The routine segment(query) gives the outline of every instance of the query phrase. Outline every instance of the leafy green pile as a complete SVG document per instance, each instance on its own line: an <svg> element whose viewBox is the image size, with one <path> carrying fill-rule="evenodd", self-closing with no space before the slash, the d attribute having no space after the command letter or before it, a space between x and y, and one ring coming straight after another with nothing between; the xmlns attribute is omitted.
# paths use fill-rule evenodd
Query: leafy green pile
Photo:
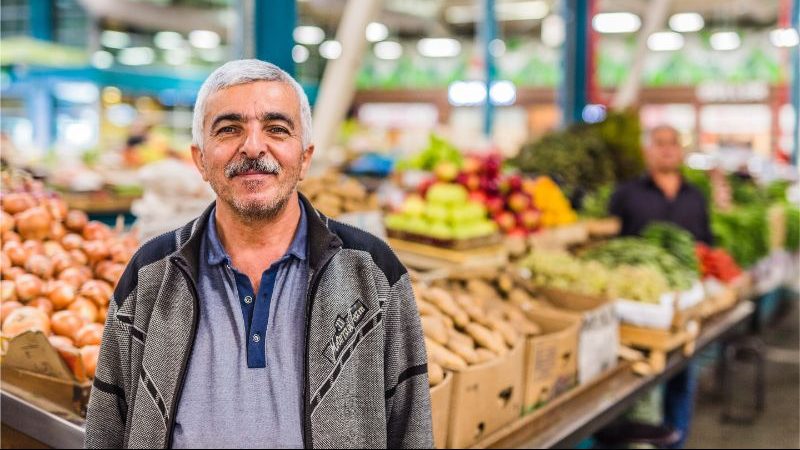
<svg viewBox="0 0 800 450"><path fill-rule="evenodd" d="M710 177L707 172L700 170L684 167L682 170L683 177L688 183L697 188L702 192L708 204L711 204L713 190Z"/></svg>
<svg viewBox="0 0 800 450"><path fill-rule="evenodd" d="M786 241L786 249L795 252L800 251L800 207L792 204L786 204L786 230L787 234Z"/></svg>
<svg viewBox="0 0 800 450"><path fill-rule="evenodd" d="M585 217L592 218L603 218L609 216L608 208L613 191L613 185L603 185L595 191L586 195L583 199L582 208L581 206L580 214Z"/></svg>
<svg viewBox="0 0 800 450"><path fill-rule="evenodd" d="M713 211L711 217L711 226L716 245L727 250L741 267L751 267L759 260L769 254L769 228L768 224L766 206L760 203L748 206L740 206L726 212L718 211Z"/></svg>
<svg viewBox="0 0 800 450"><path fill-rule="evenodd" d="M660 247L640 238L628 237L613 240L584 254L584 258L597 261L610 268L616 268L622 266L649 266L659 270L666 278L671 289L684 291L690 289L697 277L696 271L686 267L676 258Z"/></svg>
<svg viewBox="0 0 800 450"><path fill-rule="evenodd" d="M695 248L696 243L692 234L684 229L668 223L653 223L643 231L642 236L645 240L664 249L673 256L685 267L699 274L699 264Z"/></svg>
<svg viewBox="0 0 800 450"><path fill-rule="evenodd" d="M397 166L398 170L407 170L411 169L431 171L439 164L443 162L453 163L460 168L463 163L463 156L459 149L443 138L432 133L429 138L429 146L421 152L408 159L400 161Z"/></svg>

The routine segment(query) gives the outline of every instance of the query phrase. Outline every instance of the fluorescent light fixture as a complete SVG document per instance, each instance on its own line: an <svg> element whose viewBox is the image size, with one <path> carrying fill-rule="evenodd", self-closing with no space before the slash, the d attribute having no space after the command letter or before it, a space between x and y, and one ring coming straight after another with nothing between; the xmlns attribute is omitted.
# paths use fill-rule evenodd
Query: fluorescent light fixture
<svg viewBox="0 0 800 450"><path fill-rule="evenodd" d="M306 47L302 45L296 44L292 50L292 58L295 63L300 64L305 62L309 59L310 55L310 51Z"/></svg>
<svg viewBox="0 0 800 450"><path fill-rule="evenodd" d="M59 99L70 103L81 104L87 104L96 102L100 96L100 92L95 84L87 82L63 82L61 83L57 83L54 88L54 96Z"/></svg>
<svg viewBox="0 0 800 450"><path fill-rule="evenodd" d="M789 48L797 46L800 44L800 36L796 28L780 28L771 31L769 36L772 44L777 47L782 48Z"/></svg>
<svg viewBox="0 0 800 450"><path fill-rule="evenodd" d="M710 40L711 47L715 50L720 51L726 51L738 49L741 44L741 40L738 34L739 33L727 31L725 32L717 32L711 35Z"/></svg>
<svg viewBox="0 0 800 450"><path fill-rule="evenodd" d="M430 57L434 58L439 57L454 57L459 55L461 50L461 45L459 41L451 38L423 38L418 41L417 45L417 49L422 56Z"/></svg>
<svg viewBox="0 0 800 450"><path fill-rule="evenodd" d="M168 31L162 31L154 34L154 43L156 47L161 49L168 50L179 48L184 44L184 40L181 34L176 32Z"/></svg>
<svg viewBox="0 0 800 450"><path fill-rule="evenodd" d="M107 48L122 49L127 47L130 43L130 35L126 33L110 30L104 30L101 34L100 40L102 45Z"/></svg>
<svg viewBox="0 0 800 450"><path fill-rule="evenodd" d="M189 33L189 41L192 46L201 49L212 49L218 47L221 42L220 36L216 32L207 30L195 30Z"/></svg>
<svg viewBox="0 0 800 450"><path fill-rule="evenodd" d="M314 26L299 26L294 29L293 34L294 42L305 45L318 45L325 40L325 32L321 28Z"/></svg>
<svg viewBox="0 0 800 450"><path fill-rule="evenodd" d="M204 49L199 51L199 55L202 60L210 63L214 63L221 62L225 57L225 50L220 47L209 49Z"/></svg>
<svg viewBox="0 0 800 450"><path fill-rule="evenodd" d="M390 41L381 41L383 42L376 43L373 50L376 57L380 59L387 60L394 60L398 59L402 56L403 50L401 43Z"/></svg>
<svg viewBox="0 0 800 450"><path fill-rule="evenodd" d="M333 60L337 59L341 56L342 52L342 44L335 40L330 40L322 43L319 48L319 52L322 57L329 60Z"/></svg>
<svg viewBox="0 0 800 450"><path fill-rule="evenodd" d="M191 50L184 48L174 48L176 49L167 50L164 54L164 59L167 64L178 66L183 65L189 62L191 58Z"/></svg>
<svg viewBox="0 0 800 450"><path fill-rule="evenodd" d="M114 60L114 56L108 51L101 50L94 53L91 58L91 62L92 66L98 69L107 69L112 67Z"/></svg>
<svg viewBox="0 0 800 450"><path fill-rule="evenodd" d="M550 15L543 20L541 30L541 38L543 43L547 46L553 48L557 48L561 46L565 40L566 34L565 24L563 18L559 15Z"/></svg>
<svg viewBox="0 0 800 450"><path fill-rule="evenodd" d="M155 53L150 47L133 47L121 50L118 55L118 61L122 64L132 66L150 65L154 61Z"/></svg>
<svg viewBox="0 0 800 450"><path fill-rule="evenodd" d="M513 104L516 99L516 86L510 81L505 80L499 81L493 83L490 89L490 98L493 104L500 106L508 106Z"/></svg>
<svg viewBox="0 0 800 450"><path fill-rule="evenodd" d="M630 33L638 31L641 26L641 19L635 14L627 12L617 12L613 13L602 13L595 15L592 21L593 27L597 32L610 34L613 33Z"/></svg>
<svg viewBox="0 0 800 450"><path fill-rule="evenodd" d="M647 40L648 48L653 51L673 51L680 50L684 45L684 37L679 33L668 31L663 32L657 32L650 35Z"/></svg>
<svg viewBox="0 0 800 450"><path fill-rule="evenodd" d="M526 1L521 1L498 3L495 6L495 13L497 20L502 21L537 20L544 18L549 12L548 4L542 0L530 0ZM482 16L482 9L477 5L456 5L445 8L445 20L450 23L455 24L466 24L478 22Z"/></svg>
<svg viewBox="0 0 800 450"><path fill-rule="evenodd" d="M64 140L70 145L78 147L84 147L91 144L95 135L95 130L92 125L84 122L73 122L66 125L63 132Z"/></svg>
<svg viewBox="0 0 800 450"><path fill-rule="evenodd" d="M585 106L582 112L582 118L584 122L592 124L601 122L606 119L607 114L605 105L595 104L590 104Z"/></svg>
<svg viewBox="0 0 800 450"><path fill-rule="evenodd" d="M389 31L387 26L381 23L376 22L372 22L367 25L365 34L368 41L373 43L382 41L386 39L389 35Z"/></svg>
<svg viewBox="0 0 800 450"><path fill-rule="evenodd" d="M687 13L680 13L672 15L669 20L669 27L676 32L686 33L699 31L704 28L705 23L703 18L700 14L692 12Z"/></svg>
<svg viewBox="0 0 800 450"><path fill-rule="evenodd" d="M471 106L478 105L484 102L486 98L486 94L485 83L481 81L456 81L451 84L448 89L448 99L451 105L456 106Z"/></svg>
<svg viewBox="0 0 800 450"><path fill-rule="evenodd" d="M495 39L490 42L489 49L490 53L493 57L498 58L502 57L506 52L507 47L504 41L500 39Z"/></svg>

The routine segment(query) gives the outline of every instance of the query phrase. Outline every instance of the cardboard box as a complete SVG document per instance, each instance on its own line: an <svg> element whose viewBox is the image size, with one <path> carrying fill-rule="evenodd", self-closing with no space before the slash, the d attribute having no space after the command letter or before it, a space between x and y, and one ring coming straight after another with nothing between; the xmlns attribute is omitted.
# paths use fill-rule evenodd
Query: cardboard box
<svg viewBox="0 0 800 450"><path fill-rule="evenodd" d="M51 412L66 413L84 418L92 385L91 381L79 381L60 355L50 344L46 336L40 332L28 331L7 342L7 348L2 358L0 373L4 387L9 386L26 400ZM78 357L76 371L82 372L82 365Z"/></svg>
<svg viewBox="0 0 800 450"><path fill-rule="evenodd" d="M450 406L452 397L453 379L453 374L446 371L444 380L438 385L430 389L432 415L433 421L433 431L435 448L441 449L446 448L449 427L450 411Z"/></svg>
<svg viewBox="0 0 800 450"><path fill-rule="evenodd" d="M447 443L447 448L465 448L470 446L518 418L521 414L524 391L523 371L525 351L525 340L520 340L518 344L506 355L484 364L473 366L464 371L454 373L450 420Z"/></svg>
<svg viewBox="0 0 800 450"><path fill-rule="evenodd" d="M566 314L547 307L533 307L527 314L528 318L536 323L542 329L543 335L526 338L525 373L525 393L523 402L525 413L544 405L562 393L574 387L577 381L578 338L581 320L573 314Z"/></svg>
<svg viewBox="0 0 800 450"><path fill-rule="evenodd" d="M591 381L617 365L620 342L619 330L620 322L615 310L614 303L603 298L549 288L545 288L539 290L552 306L570 313L578 315L582 321L581 329L579 334L578 355L578 378L581 385Z"/></svg>

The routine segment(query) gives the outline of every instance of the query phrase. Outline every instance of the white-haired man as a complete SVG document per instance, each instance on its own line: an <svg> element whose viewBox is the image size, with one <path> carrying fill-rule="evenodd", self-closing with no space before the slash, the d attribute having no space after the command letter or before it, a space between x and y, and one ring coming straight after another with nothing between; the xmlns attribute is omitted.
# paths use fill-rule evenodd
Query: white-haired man
<svg viewBox="0 0 800 450"><path fill-rule="evenodd" d="M429 447L433 445L424 340L407 272L387 246L369 234L337 223L320 214L296 189L306 174L315 149L311 142L311 112L305 93L293 78L273 65L253 59L227 63L210 75L199 92L194 112L192 153L196 166L217 194L217 199L199 219L147 243L133 257L112 297L87 416L86 447L268 448Z"/></svg>

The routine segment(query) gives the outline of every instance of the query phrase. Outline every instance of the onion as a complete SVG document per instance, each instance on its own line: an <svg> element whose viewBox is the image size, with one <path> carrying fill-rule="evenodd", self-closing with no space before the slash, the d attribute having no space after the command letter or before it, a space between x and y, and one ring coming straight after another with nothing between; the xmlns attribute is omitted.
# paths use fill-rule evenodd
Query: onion
<svg viewBox="0 0 800 450"><path fill-rule="evenodd" d="M42 280L36 276L31 274L24 274L18 276L15 281L16 283L16 289L17 295L21 302L26 302L32 300L42 294L43 286Z"/></svg>
<svg viewBox="0 0 800 450"><path fill-rule="evenodd" d="M0 306L0 323L4 322L4 321L13 311L23 307L23 305L16 301L3 302Z"/></svg>
<svg viewBox="0 0 800 450"><path fill-rule="evenodd" d="M98 274L99 278L111 284L112 288L115 288L125 269L125 265L112 263L105 266L102 271L98 270Z"/></svg>
<svg viewBox="0 0 800 450"><path fill-rule="evenodd" d="M42 205L46 207L51 216L57 221L59 222L65 219L68 213L68 208L66 203L60 198L54 197L54 198L43 199Z"/></svg>
<svg viewBox="0 0 800 450"><path fill-rule="evenodd" d="M29 259L32 255L44 255L45 253L44 244L40 241L28 239L23 242L23 248L26 252Z"/></svg>
<svg viewBox="0 0 800 450"><path fill-rule="evenodd" d="M46 280L52 278L54 271L53 262L46 256L37 254L33 254L25 263L25 269L31 274L35 275L40 278Z"/></svg>
<svg viewBox="0 0 800 450"><path fill-rule="evenodd" d="M9 256L4 252L0 252L0 273L4 273L13 266L13 264Z"/></svg>
<svg viewBox="0 0 800 450"><path fill-rule="evenodd" d="M109 257L109 250L107 244L103 241L92 240L90 241L84 241L82 248L88 258L89 263L93 265Z"/></svg>
<svg viewBox="0 0 800 450"><path fill-rule="evenodd" d="M15 281L20 276L26 274L25 270L19 267L13 267L4 272L3 275L4 279Z"/></svg>
<svg viewBox="0 0 800 450"><path fill-rule="evenodd" d="M52 302L46 297L38 297L27 304L27 306L35 307L45 313L46 315L51 316L54 311L54 306Z"/></svg>
<svg viewBox="0 0 800 450"><path fill-rule="evenodd" d="M76 292L76 287L68 281L64 280L58 280L51 284L47 293L48 297L56 310L61 310L70 306L75 300L77 295Z"/></svg>
<svg viewBox="0 0 800 450"><path fill-rule="evenodd" d="M24 266L26 260L28 255L26 251L21 243L16 241L9 241L4 244L3 248L3 252L8 256L14 266Z"/></svg>
<svg viewBox="0 0 800 450"><path fill-rule="evenodd" d="M83 319L85 323L90 323L95 321L98 311L97 305L91 300L82 296L78 296L75 301L74 301L69 305L68 310L76 313Z"/></svg>
<svg viewBox="0 0 800 450"><path fill-rule="evenodd" d="M129 246L122 242L115 242L109 246L109 251L112 261L118 263L127 264L133 256L134 250L129 247Z"/></svg>
<svg viewBox="0 0 800 450"><path fill-rule="evenodd" d="M75 335L75 346L82 347L89 345L100 345L103 337L104 326L97 323L88 323L81 328Z"/></svg>
<svg viewBox="0 0 800 450"><path fill-rule="evenodd" d="M9 193L2 196L2 207L4 211L12 215L20 213L28 209L36 206L36 201L29 193Z"/></svg>
<svg viewBox="0 0 800 450"><path fill-rule="evenodd" d="M67 252L63 247L58 240L48 240L43 243L42 248L43 246L43 251L45 255L52 258L54 255Z"/></svg>
<svg viewBox="0 0 800 450"><path fill-rule="evenodd" d="M61 273L65 270L69 268L74 266L74 260L69 254L64 252L54 254L51 258L51 262L53 263L54 273L57 275Z"/></svg>
<svg viewBox="0 0 800 450"><path fill-rule="evenodd" d="M88 345L81 348L80 352L83 365L86 375L90 378L94 378L95 376L96 369L99 356L100 346L98 345Z"/></svg>
<svg viewBox="0 0 800 450"><path fill-rule="evenodd" d="M16 232L12 231L2 231L0 234L2 242L13 242L11 241L21 242L22 240L20 236Z"/></svg>
<svg viewBox="0 0 800 450"><path fill-rule="evenodd" d="M75 345L72 339L68 337L64 336L57 335L53 335L48 338L51 345L57 349L67 349L71 348L75 349Z"/></svg>
<svg viewBox="0 0 800 450"><path fill-rule="evenodd" d="M8 280L0 281L0 302L4 303L10 301L17 301L16 289L16 285L14 281Z"/></svg>
<svg viewBox="0 0 800 450"><path fill-rule="evenodd" d="M108 308L107 306L103 306L98 309L98 314L96 320L96 322L103 324L105 323L108 315Z"/></svg>
<svg viewBox="0 0 800 450"><path fill-rule="evenodd" d="M44 207L34 207L20 213L16 216L17 228L20 235L23 239L43 240L49 235L52 221L50 215Z"/></svg>
<svg viewBox="0 0 800 450"><path fill-rule="evenodd" d="M78 349L70 338L63 336L52 336L48 338L51 345L54 347L70 369L78 381L82 382L86 380L85 372L83 368L82 358Z"/></svg>
<svg viewBox="0 0 800 450"><path fill-rule="evenodd" d="M12 311L3 321L2 330L5 337L12 338L27 331L39 331L49 336L51 327L50 320L43 312L36 308L24 306Z"/></svg>
<svg viewBox="0 0 800 450"><path fill-rule="evenodd" d="M78 249L74 249L69 252L76 264L83 266L87 265L89 261L87 255L83 251Z"/></svg>
<svg viewBox="0 0 800 450"><path fill-rule="evenodd" d="M68 233L66 229L61 222L53 221L51 225L50 234L49 232L49 237L54 240L59 241Z"/></svg>
<svg viewBox="0 0 800 450"><path fill-rule="evenodd" d="M80 315L73 311L63 310L65 311L59 311L53 314L51 318L53 334L68 337L74 341L76 333L82 328L85 323L83 319Z"/></svg>
<svg viewBox="0 0 800 450"><path fill-rule="evenodd" d="M87 298L96 304L97 306L102 307L107 306L113 293L113 288L106 282L99 280L89 280L83 284L79 292L80 296Z"/></svg>
<svg viewBox="0 0 800 450"><path fill-rule="evenodd" d="M79 234L69 233L64 236L61 240L62 245L65 250L71 250L80 249L83 243L83 239Z"/></svg>
<svg viewBox="0 0 800 450"><path fill-rule="evenodd" d="M58 279L59 281L63 281L71 285L75 289L80 288L88 279L80 268L74 266L66 269L60 273L59 272Z"/></svg>
<svg viewBox="0 0 800 450"><path fill-rule="evenodd" d="M0 231L5 232L9 232L14 230L15 226L15 220L12 215L4 211L0 212Z"/></svg>
<svg viewBox="0 0 800 450"><path fill-rule="evenodd" d="M101 222L95 221L91 221L86 224L83 230L82 235L85 240L93 241L96 240L103 240L107 239L112 236L112 232L110 227Z"/></svg>
<svg viewBox="0 0 800 450"><path fill-rule="evenodd" d="M67 213L65 221L65 225L69 230L77 233L81 233L88 222L88 216L84 212L76 210L72 210Z"/></svg>

